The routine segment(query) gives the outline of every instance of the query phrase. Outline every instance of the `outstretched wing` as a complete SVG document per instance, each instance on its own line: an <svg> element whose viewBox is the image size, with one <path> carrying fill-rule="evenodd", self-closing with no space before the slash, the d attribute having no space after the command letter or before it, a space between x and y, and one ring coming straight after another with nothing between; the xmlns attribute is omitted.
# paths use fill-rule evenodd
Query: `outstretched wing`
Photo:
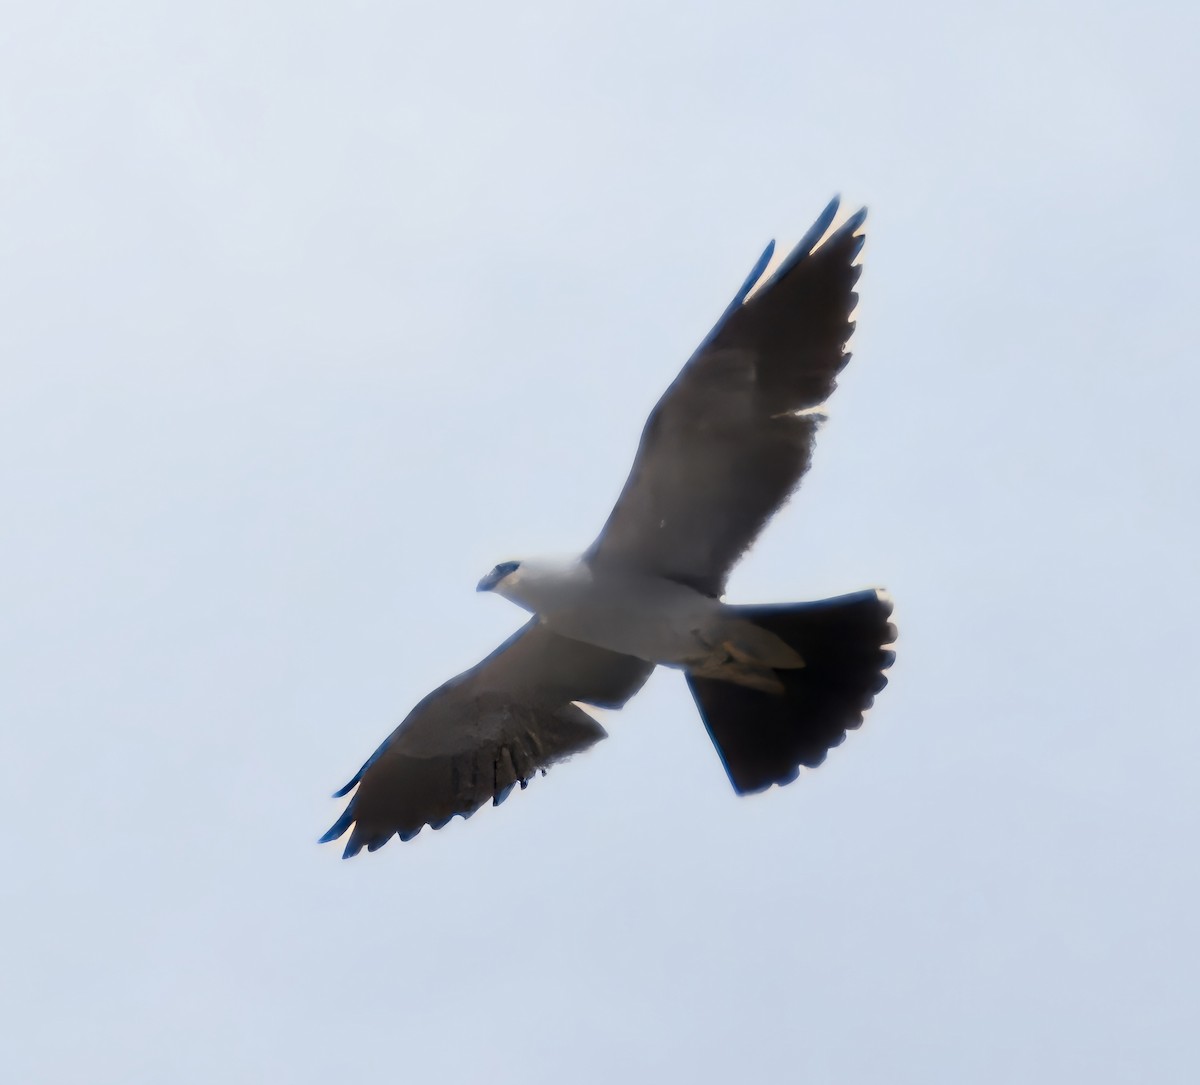
<svg viewBox="0 0 1200 1085"><path fill-rule="evenodd" d="M449 681L422 700L335 798L357 789L345 811L320 842L331 842L352 830L343 855L351 857L365 847L374 852L394 835L408 841L426 825L439 829L457 815L467 817L489 800L498 805L518 783L523 787L538 770L588 748L607 735L603 728L573 702L580 701L604 707L620 707L644 684L654 665L550 633L534 619L479 664Z"/></svg>
<svg viewBox="0 0 1200 1085"><path fill-rule="evenodd" d="M647 422L630 475L607 522L586 556L591 563L619 566L670 578L715 597L721 595L730 570L808 469L822 405L835 388L835 376L850 358L843 349L854 328L850 318L858 299L853 289L861 270L855 262L865 238L859 232L867 212L860 210L820 244L837 211L836 198L770 279L751 294L771 255L769 247L723 316L657 404Z"/></svg>

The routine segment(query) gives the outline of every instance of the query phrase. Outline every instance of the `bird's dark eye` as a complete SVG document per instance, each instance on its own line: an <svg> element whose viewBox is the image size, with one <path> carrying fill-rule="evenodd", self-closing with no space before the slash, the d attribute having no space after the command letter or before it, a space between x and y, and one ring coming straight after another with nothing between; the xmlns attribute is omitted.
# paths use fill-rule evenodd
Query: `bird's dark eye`
<svg viewBox="0 0 1200 1085"><path fill-rule="evenodd" d="M497 577L502 578L517 570L519 567L520 563L516 561L511 561L498 564L494 569L494 573Z"/></svg>

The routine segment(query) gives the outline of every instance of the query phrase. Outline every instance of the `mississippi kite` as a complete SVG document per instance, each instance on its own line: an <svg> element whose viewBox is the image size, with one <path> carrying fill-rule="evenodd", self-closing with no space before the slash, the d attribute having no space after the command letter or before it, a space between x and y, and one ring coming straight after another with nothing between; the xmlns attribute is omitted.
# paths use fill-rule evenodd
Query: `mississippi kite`
<svg viewBox="0 0 1200 1085"><path fill-rule="evenodd" d="M894 658L890 600L876 589L818 602L738 607L721 602L728 574L808 468L823 405L835 387L835 376L847 362L865 209L830 232L838 206L835 199L772 276L761 282L774 248L769 245L723 315L651 412L629 476L604 529L586 552L570 562L510 561L496 566L477 587L496 592L534 614L527 624L479 664L441 686L422 700L335 797L357 790L323 843L350 833L344 855L378 849L394 835L404 840L502 799L549 765L593 746L606 732L579 704L620 708L639 690L657 664L681 669L734 788L742 795L794 780L803 766L814 767L860 723Z"/></svg>

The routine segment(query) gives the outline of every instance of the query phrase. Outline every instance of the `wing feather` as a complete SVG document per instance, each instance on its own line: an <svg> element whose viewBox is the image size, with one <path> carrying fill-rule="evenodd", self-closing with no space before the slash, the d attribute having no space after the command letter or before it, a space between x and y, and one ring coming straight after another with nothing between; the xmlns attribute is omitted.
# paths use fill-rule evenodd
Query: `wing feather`
<svg viewBox="0 0 1200 1085"><path fill-rule="evenodd" d="M729 571L796 486L808 467L821 415L815 411L834 390L836 375L850 358L843 350L855 326L850 318L855 306L865 209L858 212L821 242L837 211L836 198L775 272L759 285L767 260L762 258L725 313L657 404L648 420L629 477L606 524L586 555L590 561L668 577L716 597L722 594Z"/></svg>
<svg viewBox="0 0 1200 1085"><path fill-rule="evenodd" d="M335 797L341 797L358 788L341 816L320 841L331 842L350 832L343 855L350 858L364 847L373 852L395 835L408 841L426 825L439 829L457 815L468 817L488 801L498 805L516 785L523 787L537 772L591 746L607 735L599 723L572 702L579 701L605 707L620 707L642 686L654 667L649 663L558 636L532 620L478 665L442 685L422 700Z"/></svg>

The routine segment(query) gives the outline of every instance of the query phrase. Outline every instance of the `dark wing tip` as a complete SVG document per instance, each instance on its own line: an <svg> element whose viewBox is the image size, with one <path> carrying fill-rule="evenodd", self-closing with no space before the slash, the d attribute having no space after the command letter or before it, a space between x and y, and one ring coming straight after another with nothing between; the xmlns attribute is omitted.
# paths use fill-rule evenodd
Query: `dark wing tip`
<svg viewBox="0 0 1200 1085"><path fill-rule="evenodd" d="M772 238L765 247L735 298L734 304L741 304L745 297L754 286L765 271L774 254L776 241Z"/></svg>
<svg viewBox="0 0 1200 1085"><path fill-rule="evenodd" d="M839 231L853 234L864 225L868 214L868 208L864 205L844 223Z"/></svg>
<svg viewBox="0 0 1200 1085"><path fill-rule="evenodd" d="M867 217L867 208L864 206L841 225L825 242L822 247L844 246L846 263L854 264L860 255L865 244L866 234L861 232Z"/></svg>
<svg viewBox="0 0 1200 1085"><path fill-rule="evenodd" d="M392 739L390 735L372 754L362 765L352 778L341 788L333 793L333 798L340 798L344 797L359 784L367 770L379 760L391 743Z"/></svg>
<svg viewBox="0 0 1200 1085"><path fill-rule="evenodd" d="M817 218L805 237L810 249L822 237L834 220L840 207L841 194L835 194Z"/></svg>
<svg viewBox="0 0 1200 1085"><path fill-rule="evenodd" d="M354 815L352 807L348 807L326 833L319 840L320 844L330 843L340 838L350 827L354 821Z"/></svg>
<svg viewBox="0 0 1200 1085"><path fill-rule="evenodd" d="M812 254L827 232L835 219L840 205L840 197L835 196L824 209L799 241L791 250L770 278L763 285L764 291L785 278L799 263ZM865 206L838 229L825 244L830 244L835 238L839 238L848 232L852 234L865 221L866 211Z"/></svg>
<svg viewBox="0 0 1200 1085"><path fill-rule="evenodd" d="M729 314L741 306L750 292L755 288L770 263L775 251L776 242L773 238L767 244L717 324L717 328L722 324Z"/></svg>
<svg viewBox="0 0 1200 1085"><path fill-rule="evenodd" d="M507 799L516 786L515 781L504 786L492 796L492 803L493 807L497 807Z"/></svg>
<svg viewBox="0 0 1200 1085"><path fill-rule="evenodd" d="M703 352L716 337L729 319L745 302L749 294L759 283L774 254L776 241L772 239L768 243L735 295L705 338L701 342L694 353L693 358Z"/></svg>

